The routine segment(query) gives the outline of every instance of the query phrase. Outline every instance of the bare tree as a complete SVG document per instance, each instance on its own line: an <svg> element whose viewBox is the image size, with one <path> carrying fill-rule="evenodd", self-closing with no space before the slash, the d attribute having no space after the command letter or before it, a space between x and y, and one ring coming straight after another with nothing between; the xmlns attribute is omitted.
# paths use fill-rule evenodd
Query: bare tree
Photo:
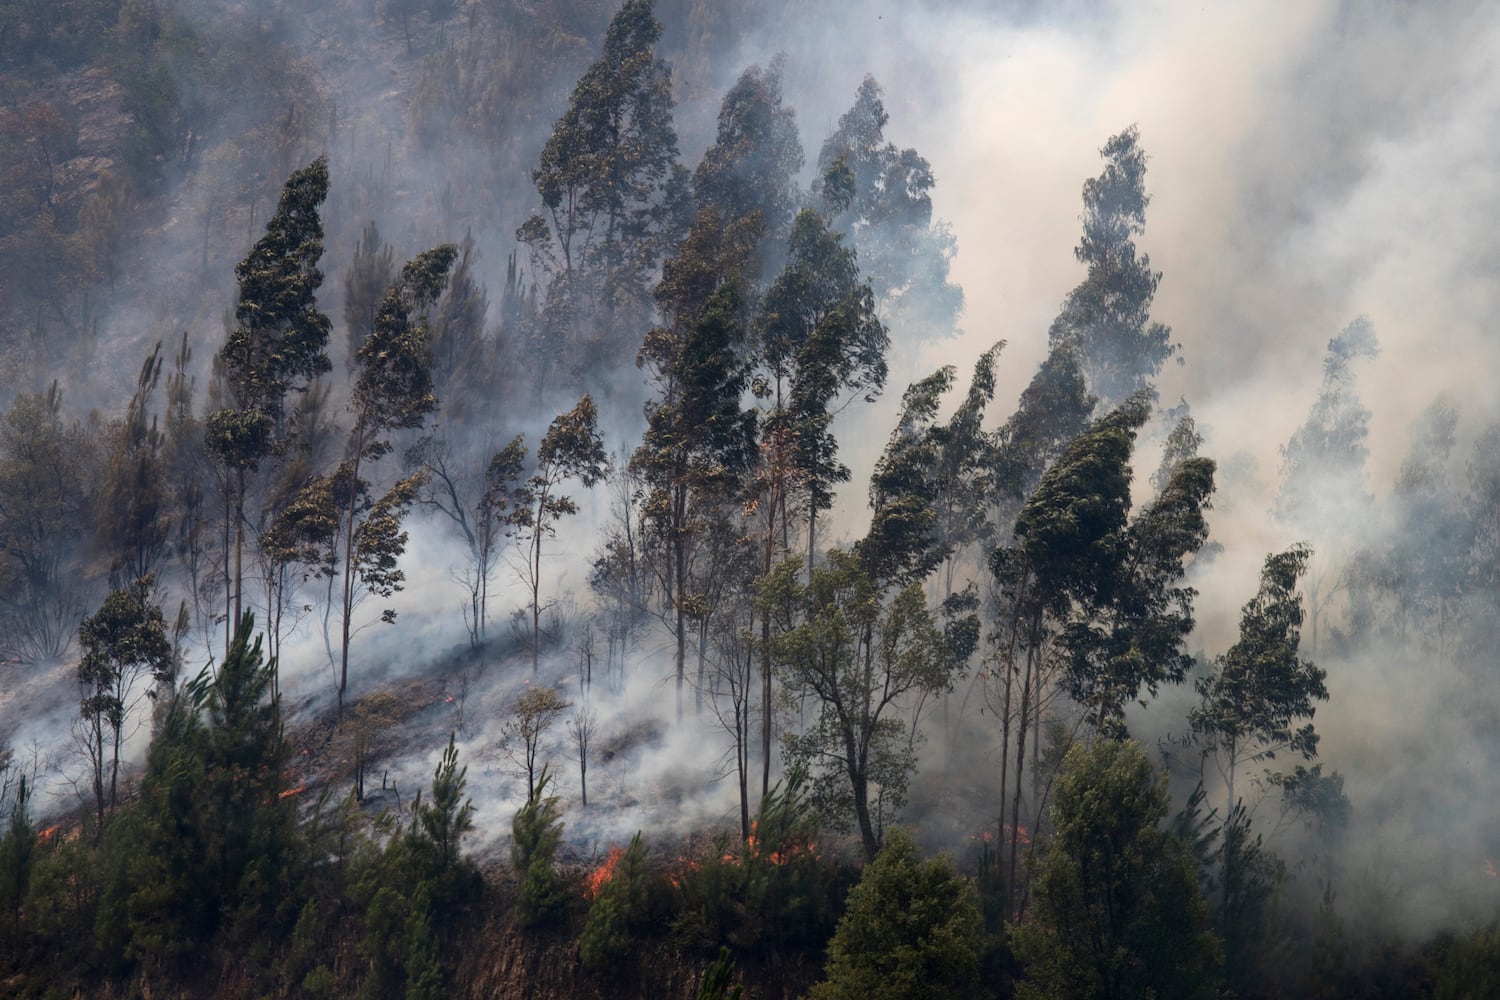
<svg viewBox="0 0 1500 1000"><path fill-rule="evenodd" d="M545 742L546 733L555 721L570 705L555 688L529 684L518 698L512 717L502 728L501 747L506 756L526 777L528 784L528 800L535 798L540 760L546 749Z"/></svg>
<svg viewBox="0 0 1500 1000"><path fill-rule="evenodd" d="M573 747L573 755L579 766L582 802L583 807L587 808L587 774L592 747L598 728L597 717L594 711L585 704L578 708L571 719L566 723Z"/></svg>

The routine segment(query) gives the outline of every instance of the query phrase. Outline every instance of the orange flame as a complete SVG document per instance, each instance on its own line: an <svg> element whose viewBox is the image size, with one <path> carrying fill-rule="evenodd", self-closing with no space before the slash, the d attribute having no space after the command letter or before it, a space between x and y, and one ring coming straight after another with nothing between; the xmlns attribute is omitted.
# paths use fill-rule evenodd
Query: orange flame
<svg viewBox="0 0 1500 1000"><path fill-rule="evenodd" d="M612 880L624 852L620 846L611 847L609 854L601 865L585 877L585 894L588 899L595 899L604 886Z"/></svg>
<svg viewBox="0 0 1500 1000"><path fill-rule="evenodd" d="M788 864L797 857L816 855L817 844L812 841L801 843L795 841L788 845L785 851L772 851L767 855L762 854L763 849L762 842L757 835L756 823L752 823L750 835L745 844L746 857L764 857L774 865L781 866Z"/></svg>
<svg viewBox="0 0 1500 1000"><path fill-rule="evenodd" d="M283 791L278 794L278 799L283 800L298 795L304 791L307 786L298 786Z"/></svg>
<svg viewBox="0 0 1500 1000"><path fill-rule="evenodd" d="M46 828L39 832L37 836L39 841L47 841L57 834L62 828L60 824Z"/></svg>

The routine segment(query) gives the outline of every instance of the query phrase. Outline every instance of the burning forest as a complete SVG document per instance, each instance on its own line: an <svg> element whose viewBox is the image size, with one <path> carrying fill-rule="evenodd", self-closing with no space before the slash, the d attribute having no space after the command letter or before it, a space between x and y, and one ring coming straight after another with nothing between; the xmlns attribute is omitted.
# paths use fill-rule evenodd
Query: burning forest
<svg viewBox="0 0 1500 1000"><path fill-rule="evenodd" d="M1500 834L1493 811L1500 763L1500 404L1494 233L1500 18L1464 0L1408 7L988 4L661 0L328 0L320 3L72 0L0 4L0 986L11 996L1064 997L1482 996L1500 993Z"/></svg>

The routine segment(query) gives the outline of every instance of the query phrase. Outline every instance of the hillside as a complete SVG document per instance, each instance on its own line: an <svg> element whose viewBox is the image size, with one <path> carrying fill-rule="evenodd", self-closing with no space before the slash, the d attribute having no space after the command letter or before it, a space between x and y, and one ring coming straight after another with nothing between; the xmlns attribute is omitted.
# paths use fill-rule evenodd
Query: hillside
<svg viewBox="0 0 1500 1000"><path fill-rule="evenodd" d="M1462 1L1387 12L1316 3L1298 12L1088 5L644 0L331 0L315 4L161 0L0 1L0 818L0 992L21 996L725 996L1315 996L1486 995L1500 978L1495 639L1500 613L1500 411L1494 391L1493 154L1496 18Z"/></svg>

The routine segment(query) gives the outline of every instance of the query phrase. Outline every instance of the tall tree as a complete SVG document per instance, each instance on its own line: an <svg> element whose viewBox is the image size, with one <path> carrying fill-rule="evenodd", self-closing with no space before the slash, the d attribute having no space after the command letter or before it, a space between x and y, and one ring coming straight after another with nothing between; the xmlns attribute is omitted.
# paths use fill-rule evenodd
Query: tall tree
<svg viewBox="0 0 1500 1000"><path fill-rule="evenodd" d="M745 70L725 94L718 115L715 141L706 151L692 178L693 194L698 210L713 209L726 230L735 234L752 249L744 276L753 284L779 268L780 251L799 201L795 177L805 161L793 110L784 104L782 89L782 62L778 57L769 67L751 66Z"/></svg>
<svg viewBox="0 0 1500 1000"><path fill-rule="evenodd" d="M1044 473L1014 521L1014 543L998 546L990 558L998 589L996 642L1000 669L999 704L993 705L1002 722L1002 743L1008 744L1015 721L1014 776L1003 757L1001 786L1013 784L1007 828L1002 796L1001 833L1010 833L1009 884L1015 893L1027 735L1036 733L1048 701L1065 692L1097 731L1121 733L1123 708L1144 690L1154 693L1161 684L1182 682L1191 661L1181 648L1192 627L1192 589L1180 586L1186 562L1207 536L1202 512L1213 489L1214 464L1205 458L1184 462L1161 497L1131 518L1131 458L1135 436L1149 413L1148 395L1143 391L1090 425Z"/></svg>
<svg viewBox="0 0 1500 1000"><path fill-rule="evenodd" d="M28 663L64 657L77 633L77 624L86 609L77 541L87 535L92 496L88 484L94 480L92 439L81 426L63 420L61 391L55 381L44 393L20 393L0 420L0 570L3 574L0 603L4 616L3 642L8 654Z"/></svg>
<svg viewBox="0 0 1500 1000"><path fill-rule="evenodd" d="M206 439L210 452L226 470L233 527L233 560L226 572L230 621L238 621L242 614L243 562L247 476L277 450L285 429L285 400L289 392L305 389L310 382L331 369L326 348L331 322L317 307L316 294L324 276L317 266L323 252L323 231L319 210L327 194L329 180L326 158L320 158L289 176L266 232L234 270L240 287L235 324L219 353L227 405L206 418Z"/></svg>
<svg viewBox="0 0 1500 1000"><path fill-rule="evenodd" d="M647 429L631 463L652 491L645 502L645 518L662 540L669 560L668 587L675 638L676 696L679 719L682 713L689 609L694 605L688 573L695 548L716 506L734 496L753 456L754 412L741 410L740 401L747 384L747 372L736 351L744 335L742 300L732 285L726 285L705 304L697 320L677 337L667 328L656 328L648 336L638 361L649 371L661 395L646 405Z"/></svg>
<svg viewBox="0 0 1500 1000"><path fill-rule="evenodd" d="M852 555L832 549L827 566L814 570L809 587L798 583L799 562L787 559L761 585L762 614L778 617L780 627L773 641L774 654L784 673L784 689L789 696L813 698L815 716L808 731L784 736L784 754L792 768L806 771L814 782L814 799L832 828L857 827L867 860L875 860L885 825L905 803L905 791L915 764L916 714L924 697L947 689L962 664L916 583L888 589L872 578Z"/></svg>
<svg viewBox="0 0 1500 1000"><path fill-rule="evenodd" d="M143 363L134 392L121 419L111 422L106 431L105 479L98 506L99 519L98 536L102 549L111 553L111 575L117 584L152 574L165 557L171 530L169 501L165 490L164 438L150 407L164 365L159 341Z"/></svg>
<svg viewBox="0 0 1500 1000"><path fill-rule="evenodd" d="M1216 758L1227 788L1227 816L1235 809L1235 778L1243 764L1275 759L1277 754L1288 751L1310 761L1316 757L1318 737L1310 720L1315 712L1315 701L1327 700L1326 672L1298 655L1304 612L1296 581L1306 570L1311 554L1305 546L1297 546L1266 558L1257 595L1243 609L1238 642L1216 660L1212 674L1196 682L1201 704L1190 713L1191 727L1204 752Z"/></svg>
<svg viewBox="0 0 1500 1000"><path fill-rule="evenodd" d="M557 522L578 512L576 501L560 492L566 481L573 480L590 489L603 479L608 469L608 460L598 428L597 408L590 396L584 395L573 409L554 418L538 447L536 470L515 495L515 506L511 518L518 529L518 539L526 549L519 572L529 591L529 604L532 674L536 674L540 657L542 604L541 595L544 539L555 536Z"/></svg>
<svg viewBox="0 0 1500 1000"><path fill-rule="evenodd" d="M1065 758L1052 814L1054 830L1036 874L1034 913L1016 932L1016 947L1028 970L1027 980L1018 985L1018 997L1034 998L1088 997L1115 1000L1144 996L1213 997L1221 947L1208 927L1208 912L1189 853L1174 836L1160 828L1168 808L1167 794L1138 743L1102 740L1091 746L1076 745Z"/></svg>
<svg viewBox="0 0 1500 1000"><path fill-rule="evenodd" d="M609 22L600 56L576 84L568 109L555 125L532 175L547 216L530 218L517 234L531 249L534 263L550 274L545 320L557 328L575 364L629 345L628 336L647 325L650 283L665 246L681 235L674 210L686 186L686 173L677 165L677 137L672 120L671 69L654 51L663 29L653 14L653 0L628 0Z"/></svg>
<svg viewBox="0 0 1500 1000"><path fill-rule="evenodd" d="M348 682L349 652L355 607L368 592L387 597L401 587L404 576L398 565L407 537L400 525L426 478L422 471L398 480L377 500L369 470L392 451L390 432L419 428L438 404L433 388L427 325L423 313L441 293L457 251L449 244L421 253L404 266L396 283L385 294L372 331L355 354L358 370L349 405L353 420L346 457L332 474L312 479L278 518L274 533L283 544L294 546L301 560L339 584L340 654L337 691L340 714ZM395 614L387 609L381 619L392 622Z"/></svg>
<svg viewBox="0 0 1500 1000"><path fill-rule="evenodd" d="M914 149L901 149L885 139L884 130L889 120L878 81L867 75L858 89L853 106L839 119L837 127L824 143L817 158L824 199L841 202L832 219L831 226L850 237L875 296L877 310L886 324L923 338L951 335L963 302L963 291L948 280L950 262L956 251L954 236L945 224L934 224L931 192L936 182L929 162ZM830 172L846 170L848 186L840 199L829 187Z"/></svg>
<svg viewBox="0 0 1500 1000"><path fill-rule="evenodd" d="M810 572L815 557L817 513L831 508L834 485L849 479L849 470L837 459L837 444L830 427L840 397L861 395L870 400L883 389L887 373L886 356L890 339L874 311L873 296L867 283L862 282L854 253L809 209L797 215L787 246L787 264L766 292L757 324L756 391L772 407L763 422L769 434L784 429L795 441L795 461L808 519L807 551Z"/></svg>
<svg viewBox="0 0 1500 1000"><path fill-rule="evenodd" d="M148 575L110 593L97 612L79 625L79 639L83 655L78 667L78 677L82 693L81 714L88 732L88 749L96 811L96 840L102 833L106 809L115 806L121 749L129 717L138 700L134 690L143 674L148 674L155 684L169 688L173 684L175 659L161 610L152 599L153 580Z"/></svg>
<svg viewBox="0 0 1500 1000"><path fill-rule="evenodd" d="M421 253L403 266L398 281L388 290L377 313L374 328L356 353L358 372L349 405L354 417L349 450L347 500L342 512L341 666L338 693L341 712L347 683L352 620L360 582L378 592L399 589L400 573L394 566L407 538L398 523L412 503L423 478L421 472L399 481L361 517L361 495L367 487L361 476L363 464L378 462L392 449L387 436L391 431L417 428L438 407L432 380L428 326L421 314L441 295L458 249L445 245Z"/></svg>
<svg viewBox="0 0 1500 1000"><path fill-rule="evenodd" d="M1134 125L1109 139L1099 152L1106 164L1102 173L1083 184L1083 233L1074 255L1087 269L1087 277L1069 293L1049 332L1050 344L1071 343L1078 352L1091 389L1105 406L1113 406L1141 389L1149 387L1165 361L1176 352L1168 327L1150 319L1150 307L1162 274L1152 270L1149 255L1137 255L1134 238L1144 231L1145 211L1150 199L1145 192L1146 152L1140 147L1138 130Z"/></svg>
<svg viewBox="0 0 1500 1000"><path fill-rule="evenodd" d="M1364 467L1370 411L1363 405L1355 389L1355 362L1378 355L1378 342L1370 322L1360 317L1329 341L1324 360L1322 386L1307 419L1282 448L1282 485L1274 507L1275 516L1302 540L1315 545L1317 556L1310 556L1306 577L1311 650L1318 653L1322 619L1334 598L1345 589L1348 556L1359 540L1354 536L1355 527L1366 522L1370 504Z"/></svg>

